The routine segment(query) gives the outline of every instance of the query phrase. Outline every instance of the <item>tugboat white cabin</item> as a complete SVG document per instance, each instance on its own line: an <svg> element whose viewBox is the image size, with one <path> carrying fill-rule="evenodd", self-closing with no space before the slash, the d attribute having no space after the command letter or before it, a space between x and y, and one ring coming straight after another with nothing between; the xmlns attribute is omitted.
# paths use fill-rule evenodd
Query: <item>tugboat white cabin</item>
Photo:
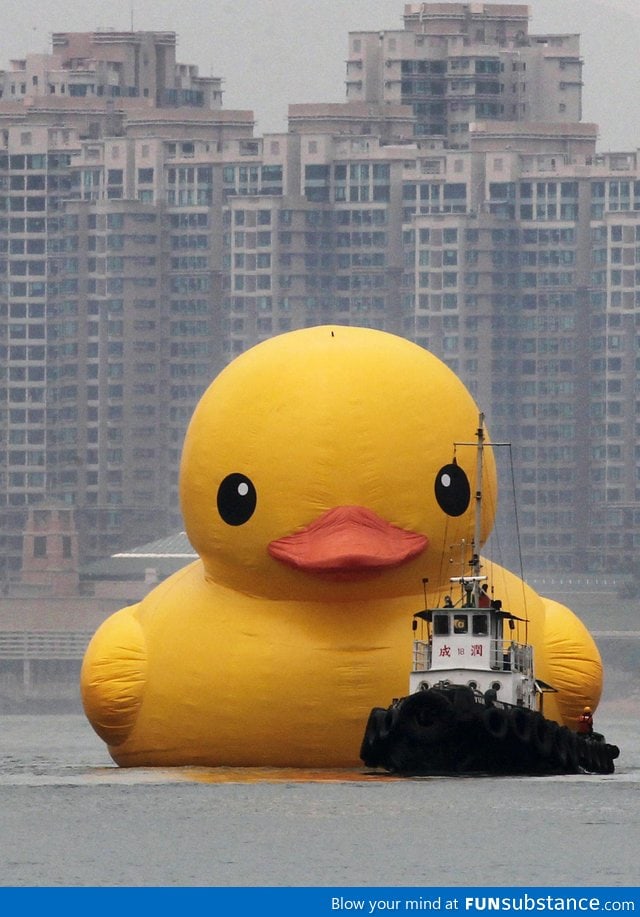
<svg viewBox="0 0 640 917"><path fill-rule="evenodd" d="M463 596L460 606L451 603L441 607L419 612L414 616L414 628L418 628L418 618L425 633L414 641L412 670L410 674L410 694L444 684L465 685L483 695L485 699L535 709L537 705L537 691L533 671L533 649L528 643L518 641L518 627L527 623L502 610L500 601L491 602L478 585L487 578L483 576L453 577L451 582L460 584Z"/></svg>

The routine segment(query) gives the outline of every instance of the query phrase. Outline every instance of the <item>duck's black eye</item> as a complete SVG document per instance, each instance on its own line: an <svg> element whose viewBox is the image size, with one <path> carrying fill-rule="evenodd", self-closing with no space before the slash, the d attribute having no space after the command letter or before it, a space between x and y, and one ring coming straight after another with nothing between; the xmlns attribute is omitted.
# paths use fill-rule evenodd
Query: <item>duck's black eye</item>
<svg viewBox="0 0 640 917"><path fill-rule="evenodd" d="M462 515L469 506L470 498L470 487L468 479L465 473L455 462L442 467L435 478L435 495L439 505L447 515L456 517Z"/></svg>
<svg viewBox="0 0 640 917"><path fill-rule="evenodd" d="M218 488L217 505L220 516L229 525L238 526L247 522L255 511L257 500L256 490L251 480L246 476L240 473L233 473L225 477Z"/></svg>

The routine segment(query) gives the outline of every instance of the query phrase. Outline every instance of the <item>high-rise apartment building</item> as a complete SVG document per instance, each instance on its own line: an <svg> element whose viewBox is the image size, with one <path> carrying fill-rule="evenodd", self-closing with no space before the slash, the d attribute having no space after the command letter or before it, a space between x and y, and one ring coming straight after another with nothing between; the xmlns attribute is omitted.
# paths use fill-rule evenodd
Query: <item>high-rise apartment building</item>
<svg viewBox="0 0 640 917"><path fill-rule="evenodd" d="M479 120L563 122L579 121L581 117L581 63L578 35L529 35L529 6L522 4L495 4L470 2L405 4L403 30L351 33L347 70L347 100L372 102L389 101L409 105L414 113L416 137L440 137L449 148L468 148L470 124Z"/></svg>
<svg viewBox="0 0 640 917"><path fill-rule="evenodd" d="M252 113L224 110L218 78L201 78L195 67L176 63L174 33L56 34L51 55L26 56L0 77L0 545L5 577L18 575L28 508L53 498L74 509L82 557L89 560L178 529L177 473L184 431L200 393L223 364L258 341L291 329L323 323L360 324L402 334L439 355L464 379L485 411L493 438L512 441L522 542L529 568L560 570L629 568L640 543L640 367L637 363L640 304L640 163L635 153L597 153L597 126L581 123L581 65L578 35L532 35L526 5L470 3L405 4L404 30L350 33L345 103L289 106L289 131L255 138Z"/></svg>
<svg viewBox="0 0 640 917"><path fill-rule="evenodd" d="M0 541L3 574L10 578L20 566L21 534L29 507L55 497L75 508L83 558L102 557L119 547L169 530L179 519L174 481L181 440L194 403L222 363L219 298L221 283L219 249L221 195L214 201L212 156L219 158L229 136L240 144L253 133L252 113L222 111L220 79L199 77L197 68L175 63L175 33L128 33L54 34L52 55L26 56L0 76Z"/></svg>

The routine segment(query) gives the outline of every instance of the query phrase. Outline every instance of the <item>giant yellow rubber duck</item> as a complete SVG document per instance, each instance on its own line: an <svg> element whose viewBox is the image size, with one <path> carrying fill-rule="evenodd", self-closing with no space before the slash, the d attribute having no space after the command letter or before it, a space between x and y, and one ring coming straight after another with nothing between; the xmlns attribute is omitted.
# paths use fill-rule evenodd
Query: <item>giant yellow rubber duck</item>
<svg viewBox="0 0 640 917"><path fill-rule="evenodd" d="M186 436L181 467L181 499L187 534L200 558L159 585L139 604L118 611L101 625L87 649L81 673L82 698L87 717L119 766L189 765L343 767L358 765L360 744L369 709L407 693L412 647L411 617L423 604L423 578L437 595L451 574L446 557L450 545L473 537L472 511L451 472L453 444L474 437L479 410L460 380L434 355L400 337L368 329L324 326L284 334L261 343L236 359L215 379L197 406ZM525 600L538 677L560 689L547 703L546 715L568 723L575 720L585 703L596 706L601 690L601 658L587 630L568 609L540 597L511 574L492 565L492 580L515 614ZM483 487L494 498L483 500L483 541L491 529L496 492L495 466L488 450ZM454 464L474 487L475 455L462 449Z"/></svg>

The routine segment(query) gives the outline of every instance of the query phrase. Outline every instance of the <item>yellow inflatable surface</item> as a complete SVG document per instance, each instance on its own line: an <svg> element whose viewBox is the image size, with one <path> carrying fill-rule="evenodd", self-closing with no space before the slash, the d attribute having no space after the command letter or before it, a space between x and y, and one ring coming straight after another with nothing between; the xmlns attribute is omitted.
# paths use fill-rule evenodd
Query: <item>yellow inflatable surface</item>
<svg viewBox="0 0 640 917"><path fill-rule="evenodd" d="M472 505L461 513L453 486L444 499L434 486L439 471L452 460L453 443L474 438L479 410L460 380L438 358L406 340L380 331L339 326L310 328L270 339L239 357L216 378L198 404L186 436L181 469L181 499L187 534L200 558L159 585L139 604L120 610L99 628L88 648L80 677L86 715L120 766L185 765L347 767L359 764L359 749L369 710L407 693L412 649L411 617L423 604L423 577L436 597L448 580L447 546L473 538ZM560 689L545 702L545 713L572 725L585 703L597 706L602 675L599 653L586 630L569 610L537 595L511 574L492 565L492 580L516 615L526 603L538 677ZM483 540L490 532L496 493L495 466L487 448L483 489ZM456 458L474 488L475 452L463 449Z"/></svg>

